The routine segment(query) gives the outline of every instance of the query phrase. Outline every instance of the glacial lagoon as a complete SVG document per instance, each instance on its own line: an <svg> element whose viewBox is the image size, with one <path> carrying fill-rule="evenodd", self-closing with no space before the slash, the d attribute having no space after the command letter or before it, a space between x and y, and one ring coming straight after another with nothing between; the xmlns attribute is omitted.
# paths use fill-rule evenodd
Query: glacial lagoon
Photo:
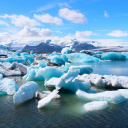
<svg viewBox="0 0 128 128"><path fill-rule="evenodd" d="M87 100L80 98L76 95L68 91L63 91L63 90L59 93L61 97L61 98L56 100L52 100L52 101L49 106L39 109L37 107L38 103L38 99L33 99L25 102L25 103L18 105L14 105L13 100L13 96L5 95L7 96L0 96L0 109L1 107L0 116L0 127L2 128L7 127L14 128L22 127L26 128L31 127L55 128L59 127L70 128L81 128L85 127L90 128L115 127L115 128L126 127L128 126L128 100L125 101L119 104L109 104L107 108L103 110L97 111L86 112L83 107L84 104L88 102ZM101 61L103 62L99 62L91 63L92 64L87 63L87 65L91 65L93 70L93 74L107 75L128 76L128 62L126 61L120 62L122 61ZM23 80L21 76L13 76L8 78L14 78L18 86L18 88L22 85L28 81ZM35 81L38 85L38 91L41 92L48 89L44 86L44 81ZM91 87L92 92L102 92L108 90L110 91L114 89L105 89L101 88Z"/></svg>

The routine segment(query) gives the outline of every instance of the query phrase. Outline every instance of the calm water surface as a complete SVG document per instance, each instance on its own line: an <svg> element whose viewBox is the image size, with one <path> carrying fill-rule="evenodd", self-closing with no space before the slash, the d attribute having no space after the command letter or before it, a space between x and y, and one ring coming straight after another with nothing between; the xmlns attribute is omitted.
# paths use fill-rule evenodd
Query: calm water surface
<svg viewBox="0 0 128 128"><path fill-rule="evenodd" d="M86 103L89 101L87 101L79 98L75 95L71 93L67 92L61 92L60 95L61 95L61 99L55 100L53 100L51 104L47 107L42 109L37 109L37 104L38 100L34 99L31 100L23 104L18 106L14 106L13 101L13 97L11 96L0 96L0 128L37 128L70 128L128 128L128 101L126 101L117 105L109 104L108 108L104 110L100 111L85 112L82 106ZM98 63L93 63L92 65L93 71L94 69L93 73L105 75L105 74L109 75L128 76L128 62L100 62ZM18 87L19 87L24 83L27 81L23 81L21 77L10 77L15 79L17 83ZM39 91L41 92L44 90L46 90L44 86L42 81L38 82L37 82L39 86ZM94 90L98 92L101 91L105 91L100 89L92 88L92 90Z"/></svg>

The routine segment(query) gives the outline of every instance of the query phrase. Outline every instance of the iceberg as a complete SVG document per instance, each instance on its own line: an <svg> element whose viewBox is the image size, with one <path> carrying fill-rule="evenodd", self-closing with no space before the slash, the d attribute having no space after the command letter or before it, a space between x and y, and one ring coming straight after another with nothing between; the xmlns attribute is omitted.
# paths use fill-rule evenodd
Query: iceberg
<svg viewBox="0 0 128 128"><path fill-rule="evenodd" d="M101 59L105 60L118 61L125 61L126 60L126 56L121 53L113 52L109 52L107 53L103 53L101 57Z"/></svg>
<svg viewBox="0 0 128 128"><path fill-rule="evenodd" d="M86 54L78 53L70 53L72 54L67 54L68 59L71 63L76 64L80 64L81 65L87 63L97 62L101 60L97 58Z"/></svg>
<svg viewBox="0 0 128 128"><path fill-rule="evenodd" d="M57 90L53 90L49 95L38 102L38 106L36 107L41 108L45 106L49 103L50 103L53 98L56 97L56 96L59 91Z"/></svg>
<svg viewBox="0 0 128 128"><path fill-rule="evenodd" d="M8 62L3 62L5 63L0 63L0 72L4 77L7 76L19 76L27 74L27 66L24 65L20 63L14 62L12 64Z"/></svg>
<svg viewBox="0 0 128 128"><path fill-rule="evenodd" d="M79 89L76 93L77 95L84 98L88 100L95 101L106 101L110 103L117 104L122 102L126 100L127 99L123 96L121 94L119 91L107 91L93 94L91 93L87 93L80 90Z"/></svg>
<svg viewBox="0 0 128 128"><path fill-rule="evenodd" d="M5 78L1 80L0 81L0 92L1 92L5 93L9 95L13 95L18 89L16 82L15 83L14 79L11 79Z"/></svg>
<svg viewBox="0 0 128 128"><path fill-rule="evenodd" d="M47 62L45 61L39 61L39 62L38 66L42 68L46 67L47 66Z"/></svg>
<svg viewBox="0 0 128 128"><path fill-rule="evenodd" d="M79 75L88 74L92 73L93 72L93 68L92 70L91 66L83 65L81 66L71 66L68 68L72 71L77 69L81 70L80 71Z"/></svg>
<svg viewBox="0 0 128 128"><path fill-rule="evenodd" d="M61 55L63 56L61 56L64 61L70 63L70 61L68 61L68 57L64 54Z"/></svg>
<svg viewBox="0 0 128 128"><path fill-rule="evenodd" d="M85 81L90 81L91 85L93 85L98 87L102 87L106 88L105 87L109 88L113 88L111 87L116 88L128 88L128 77L124 76L117 76L113 75L115 76L109 75L103 75L93 74L87 75L89 74L85 74L78 76L76 79L83 81L87 82Z"/></svg>
<svg viewBox="0 0 128 128"><path fill-rule="evenodd" d="M36 92L38 88L38 86L35 82L31 81L32 82L29 82L25 84L22 85L19 89L13 96L13 100L14 104L19 104L31 99L34 97Z"/></svg>
<svg viewBox="0 0 128 128"><path fill-rule="evenodd" d="M72 92L76 93L76 92L78 89L86 91L87 90L89 90L90 86L89 88L90 83L89 81L85 82L80 82L77 80L74 79L79 75L79 70L71 71L69 69L68 73L65 74L59 78L52 78L46 82L45 83L44 85L48 87L54 87L58 90L62 88L65 89L72 91Z"/></svg>
<svg viewBox="0 0 128 128"><path fill-rule="evenodd" d="M59 69L55 67L48 67L48 66L44 68L40 68L37 66L33 66L29 68L28 67L27 73L23 78L26 80L45 80L46 81L53 77L61 77L63 74L63 72Z"/></svg>
<svg viewBox="0 0 128 128"><path fill-rule="evenodd" d="M3 78L3 75L1 73L0 76L0 82Z"/></svg>
<svg viewBox="0 0 128 128"><path fill-rule="evenodd" d="M66 47L62 49L61 54L68 54L76 51L72 48L74 47Z"/></svg>
<svg viewBox="0 0 128 128"><path fill-rule="evenodd" d="M95 101L87 103L83 106L86 111L88 111L101 110L106 109L108 107L108 103L105 101Z"/></svg>
<svg viewBox="0 0 128 128"><path fill-rule="evenodd" d="M21 53L21 55L24 60L28 60L31 65L33 63L35 58L32 54L27 53L23 52L25 53Z"/></svg>
<svg viewBox="0 0 128 128"><path fill-rule="evenodd" d="M27 61L25 60L20 56L14 56L16 57L3 58L0 59L0 62L3 62L1 63L6 62L10 62L11 63L16 62L21 63L27 65Z"/></svg>
<svg viewBox="0 0 128 128"><path fill-rule="evenodd" d="M56 56L56 55L52 57L51 62L58 64L60 66L65 64L65 62L60 56Z"/></svg>

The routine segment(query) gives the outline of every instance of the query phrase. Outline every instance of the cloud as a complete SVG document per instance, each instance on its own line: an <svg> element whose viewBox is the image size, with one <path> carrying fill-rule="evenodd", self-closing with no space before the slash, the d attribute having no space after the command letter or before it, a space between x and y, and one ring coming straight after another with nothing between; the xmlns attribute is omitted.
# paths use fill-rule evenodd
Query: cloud
<svg viewBox="0 0 128 128"><path fill-rule="evenodd" d="M62 20L60 18L51 16L52 15L46 14L42 15L38 15L34 14L35 19L36 19L44 23L52 23L58 25L59 25L63 24Z"/></svg>
<svg viewBox="0 0 128 128"><path fill-rule="evenodd" d="M109 16L107 12L108 11L104 11L104 17L108 18Z"/></svg>
<svg viewBox="0 0 128 128"><path fill-rule="evenodd" d="M62 8L64 9L60 9L59 12L60 17L61 17L65 19L73 22L74 23L83 23L81 24L87 23L87 18L82 14L74 10L70 10L67 8Z"/></svg>
<svg viewBox="0 0 128 128"><path fill-rule="evenodd" d="M48 4L37 9L35 12L39 12L51 9L55 7L56 6L55 2L54 4Z"/></svg>
<svg viewBox="0 0 128 128"><path fill-rule="evenodd" d="M9 24L2 20L0 20L0 25L10 26L9 25Z"/></svg>
<svg viewBox="0 0 128 128"><path fill-rule="evenodd" d="M91 31L83 31L79 32L81 31L76 31L75 36L78 37L82 37L86 36L87 37L93 35L97 35L95 34Z"/></svg>
<svg viewBox="0 0 128 128"><path fill-rule="evenodd" d="M111 32L106 35L117 37L128 36L128 33L126 32L124 32L120 30L115 30Z"/></svg>
<svg viewBox="0 0 128 128"><path fill-rule="evenodd" d="M23 15L14 15L16 14L10 15L6 14L2 16L0 16L0 18L6 18L4 19L9 18L11 19L11 23L18 27L22 27L26 26L33 27L31 26L42 25L40 23L33 19L30 19L30 18Z"/></svg>
<svg viewBox="0 0 128 128"><path fill-rule="evenodd" d="M17 35L21 37L48 37L52 36L52 33L50 29L46 29L42 28L41 30L38 28L33 28L25 27L20 31L19 31Z"/></svg>
<svg viewBox="0 0 128 128"><path fill-rule="evenodd" d="M62 7L66 7L71 8L71 6L69 6L69 4L65 2L66 3L59 3L59 6Z"/></svg>

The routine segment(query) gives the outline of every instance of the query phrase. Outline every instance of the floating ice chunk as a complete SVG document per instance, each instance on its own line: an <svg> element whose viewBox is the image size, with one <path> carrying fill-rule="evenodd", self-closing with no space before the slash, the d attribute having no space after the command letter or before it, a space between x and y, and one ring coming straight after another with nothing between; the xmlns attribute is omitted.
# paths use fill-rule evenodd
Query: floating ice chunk
<svg viewBox="0 0 128 128"><path fill-rule="evenodd" d="M0 75L0 80L4 79L3 78L3 75L1 73Z"/></svg>
<svg viewBox="0 0 128 128"><path fill-rule="evenodd" d="M12 95L18 90L16 82L15 83L14 79L11 79L5 78L1 80L0 83L0 92L4 92L8 94L8 95Z"/></svg>
<svg viewBox="0 0 128 128"><path fill-rule="evenodd" d="M68 61L68 57L64 54L61 55L63 56L61 56L64 61L70 63L70 61Z"/></svg>
<svg viewBox="0 0 128 128"><path fill-rule="evenodd" d="M72 65L69 63L65 63L65 65L63 65L59 68L62 70L63 70L63 72L67 73L69 69L69 67Z"/></svg>
<svg viewBox="0 0 128 128"><path fill-rule="evenodd" d="M86 99L94 101L106 101L110 103L117 104L122 102L126 100L126 98L122 96L120 92L118 91L107 91L93 94L84 92L80 90L79 89L76 93L77 95L85 98Z"/></svg>
<svg viewBox="0 0 128 128"><path fill-rule="evenodd" d="M21 76L21 74L20 70L15 70L17 71L13 70L8 70L2 67L0 67L0 73L4 75L2 76Z"/></svg>
<svg viewBox="0 0 128 128"><path fill-rule="evenodd" d="M20 69L21 75L26 75L27 73L27 66L26 66L21 63L13 62L8 68L8 69L13 70L17 70L18 67L19 71Z"/></svg>
<svg viewBox="0 0 128 128"><path fill-rule="evenodd" d="M3 58L0 59L0 62L11 62L9 63L16 62L21 63L27 65L26 59L25 61L21 56L14 56L16 57Z"/></svg>
<svg viewBox="0 0 128 128"><path fill-rule="evenodd" d="M61 77L63 74L63 72L59 69L55 67L46 67L44 68L34 67L35 66L31 67L28 69L28 73L23 77L25 80L46 80L46 81L53 77Z"/></svg>
<svg viewBox="0 0 128 128"><path fill-rule="evenodd" d="M85 91L85 90L89 90L90 86L89 88L90 83L89 81L85 82L80 82L77 80L74 79L78 76L79 72L79 70L78 69L74 71L67 71L69 72L65 74L59 78L52 78L45 83L44 85L48 87L54 87L58 90L62 88L69 90L76 93L77 90L79 89Z"/></svg>
<svg viewBox="0 0 128 128"><path fill-rule="evenodd" d="M28 60L30 64L34 62L35 57L32 55L28 53L21 53L21 55L24 60Z"/></svg>
<svg viewBox="0 0 128 128"><path fill-rule="evenodd" d="M62 77L62 78L65 82L66 83L70 82L71 81L79 75L80 71L78 68L77 70L71 71L69 69L68 73L64 74Z"/></svg>
<svg viewBox="0 0 128 128"><path fill-rule="evenodd" d="M46 94L41 93L37 91L35 94L35 98L40 99L44 99L42 98L46 97Z"/></svg>
<svg viewBox="0 0 128 128"><path fill-rule="evenodd" d="M70 53L72 54L67 54L68 59L71 63L78 64L83 64L87 63L100 61L100 59L94 57L86 54L78 53Z"/></svg>
<svg viewBox="0 0 128 128"><path fill-rule="evenodd" d="M77 69L81 70L80 71L79 75L88 74L89 74L93 72L93 68L92 70L91 66L83 65L81 66L71 66L68 68L72 71L76 70Z"/></svg>
<svg viewBox="0 0 128 128"><path fill-rule="evenodd" d="M108 87L112 88L110 87L119 88L128 88L128 77L124 76L117 76L113 75L115 76L109 75L105 75L101 76L103 75L94 74L86 75L88 74L84 74L82 75L77 77L78 80L81 80L87 82L85 81L90 81L91 84L99 87L105 87L110 88Z"/></svg>
<svg viewBox="0 0 128 128"><path fill-rule="evenodd" d="M51 62L58 64L60 66L65 64L65 62L60 56L56 56L56 55L52 57Z"/></svg>
<svg viewBox="0 0 128 128"><path fill-rule="evenodd" d="M46 68L39 69L37 73L36 72L36 77L41 76L43 76L45 80L46 81L53 77L61 77L63 74L63 72L59 69L55 67L44 67Z"/></svg>
<svg viewBox="0 0 128 128"><path fill-rule="evenodd" d="M118 90L121 94L122 95L127 99L128 99L128 89L120 89Z"/></svg>
<svg viewBox="0 0 128 128"><path fill-rule="evenodd" d="M20 56L21 51L19 50L15 52L11 55L8 55L8 57L13 57Z"/></svg>
<svg viewBox="0 0 128 128"><path fill-rule="evenodd" d="M62 49L61 54L68 54L72 52L72 51L71 47L66 47Z"/></svg>
<svg viewBox="0 0 128 128"><path fill-rule="evenodd" d="M101 110L106 109L108 107L108 103L105 101L95 101L87 103L83 106L86 111L88 111Z"/></svg>
<svg viewBox="0 0 128 128"><path fill-rule="evenodd" d="M49 103L50 103L51 100L56 96L59 91L55 90L53 90L49 95L38 102L38 106L36 107L41 108L45 106Z"/></svg>
<svg viewBox="0 0 128 128"><path fill-rule="evenodd" d="M39 61L39 62L38 66L42 68L46 67L47 66L47 62L45 61Z"/></svg>
<svg viewBox="0 0 128 128"><path fill-rule="evenodd" d="M44 94L49 95L51 92L52 91L43 91ZM52 98L57 99L61 97L58 93L55 97Z"/></svg>
<svg viewBox="0 0 128 128"><path fill-rule="evenodd" d="M31 99L34 97L36 92L38 88L38 86L35 82L31 81L32 82L29 82L25 84L23 84L15 94L14 93L13 100L14 104L19 104Z"/></svg>
<svg viewBox="0 0 128 128"><path fill-rule="evenodd" d="M53 78L49 79L47 82L46 81L44 85L48 87L54 87L58 90L59 89L65 85L65 81L63 79L59 78L51 77Z"/></svg>
<svg viewBox="0 0 128 128"><path fill-rule="evenodd" d="M126 60L126 56L121 53L113 52L109 52L107 53L103 53L101 57L101 59L105 60L118 61L125 61Z"/></svg>
<svg viewBox="0 0 128 128"><path fill-rule="evenodd" d="M89 81L83 82L79 82L78 80L74 79L73 82L77 88L77 90L79 90L86 91L90 89L90 82Z"/></svg>

